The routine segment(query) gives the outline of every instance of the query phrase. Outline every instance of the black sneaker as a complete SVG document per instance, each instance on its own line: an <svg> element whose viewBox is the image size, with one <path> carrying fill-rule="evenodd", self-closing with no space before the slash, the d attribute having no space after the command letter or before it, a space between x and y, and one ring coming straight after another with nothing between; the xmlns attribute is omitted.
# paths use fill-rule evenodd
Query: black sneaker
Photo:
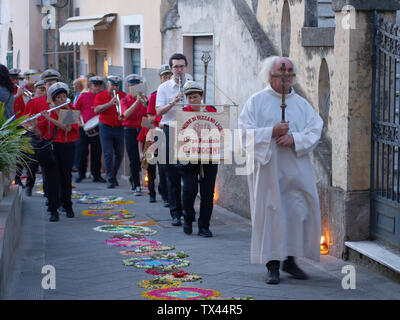
<svg viewBox="0 0 400 320"><path fill-rule="evenodd" d="M86 177L80 176L79 176L75 179L75 183L79 183Z"/></svg>
<svg viewBox="0 0 400 320"><path fill-rule="evenodd" d="M108 189L112 189L115 188L115 184L114 181L108 181L107 183L107 187Z"/></svg>
<svg viewBox="0 0 400 320"><path fill-rule="evenodd" d="M51 212L51 214L49 220L51 222L55 222L59 221L59 215L58 211L55 211Z"/></svg>
<svg viewBox="0 0 400 320"><path fill-rule="evenodd" d="M68 218L72 218L76 215L74 215L74 211L72 209L68 209L67 211L66 209L66 215Z"/></svg>
<svg viewBox="0 0 400 320"><path fill-rule="evenodd" d="M299 268L295 262L293 257L288 257L288 259L283 262L282 271L286 272L292 275L295 279L304 280L305 280L309 278L307 274L304 271Z"/></svg>
<svg viewBox="0 0 400 320"><path fill-rule="evenodd" d="M169 207L170 206L168 200L165 200L164 203L164 207Z"/></svg>
<svg viewBox="0 0 400 320"><path fill-rule="evenodd" d="M266 283L276 285L274 284L279 284L280 280L280 275L279 270L280 262L278 261L272 260L274 261L269 261L266 265L266 266L268 270L268 275Z"/></svg>
<svg viewBox="0 0 400 320"><path fill-rule="evenodd" d="M184 233L188 235L192 234L192 223L190 223L184 220L183 229Z"/></svg>
<svg viewBox="0 0 400 320"><path fill-rule="evenodd" d="M31 197L32 195L32 188L31 187L27 187L25 191L26 196Z"/></svg>
<svg viewBox="0 0 400 320"><path fill-rule="evenodd" d="M97 177L93 178L93 182L96 183L106 183L107 181L103 178L100 176L101 177Z"/></svg>
<svg viewBox="0 0 400 320"><path fill-rule="evenodd" d="M150 195L150 203L155 203L156 201L156 196L154 195Z"/></svg>
<svg viewBox="0 0 400 320"><path fill-rule="evenodd" d="M211 231L207 228L200 228L198 232L198 235L204 237L211 237L213 236Z"/></svg>
<svg viewBox="0 0 400 320"><path fill-rule="evenodd" d="M181 220L180 218L173 218L173 220L172 225L175 226L180 226L182 225Z"/></svg>

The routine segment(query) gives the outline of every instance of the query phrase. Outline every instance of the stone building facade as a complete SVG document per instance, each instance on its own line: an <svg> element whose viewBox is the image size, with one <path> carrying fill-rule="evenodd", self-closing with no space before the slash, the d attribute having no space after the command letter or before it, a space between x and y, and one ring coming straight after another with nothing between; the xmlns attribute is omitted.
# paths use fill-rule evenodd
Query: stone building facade
<svg viewBox="0 0 400 320"><path fill-rule="evenodd" d="M215 84L213 100L216 104L227 103L227 95L241 107L252 94L264 88L263 80L258 77L260 61L271 55L282 55L292 57L299 67L295 88L298 93L308 99L324 120L324 128L320 145L313 154L320 198L323 228L322 232L328 239L331 246L330 254L341 258L345 252L345 242L371 239L370 224L371 112L373 38L374 32L373 22L374 10L378 10L390 19L394 19L395 13L400 7L398 1L321 0L205 0L200 2L192 0L166 0L161 3L162 35L162 57L165 62L173 52L182 52L188 56L191 67L195 64L196 43L208 40L214 62L211 76ZM246 217L250 216L246 177L235 175L235 166L220 165L217 184L217 203Z"/></svg>

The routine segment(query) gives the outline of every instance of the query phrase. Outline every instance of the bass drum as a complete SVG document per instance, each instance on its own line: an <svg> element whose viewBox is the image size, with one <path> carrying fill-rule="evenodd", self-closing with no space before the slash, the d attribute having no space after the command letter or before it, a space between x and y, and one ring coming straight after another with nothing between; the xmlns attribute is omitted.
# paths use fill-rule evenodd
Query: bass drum
<svg viewBox="0 0 400 320"><path fill-rule="evenodd" d="M93 137L99 135L99 115L96 115L88 121L86 122L83 128L88 137Z"/></svg>

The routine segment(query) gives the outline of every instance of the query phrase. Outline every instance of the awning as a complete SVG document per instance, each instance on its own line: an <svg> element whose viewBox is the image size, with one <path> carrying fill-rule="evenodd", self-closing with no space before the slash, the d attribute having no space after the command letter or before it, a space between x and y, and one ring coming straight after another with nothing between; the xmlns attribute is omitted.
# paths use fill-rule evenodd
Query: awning
<svg viewBox="0 0 400 320"><path fill-rule="evenodd" d="M64 44L66 45L70 44L83 45L94 45L94 39L93 32L99 30L104 30L108 28L112 22L116 17L115 13L97 16L85 16L72 17L68 19L66 24L59 29L60 35L60 44Z"/></svg>

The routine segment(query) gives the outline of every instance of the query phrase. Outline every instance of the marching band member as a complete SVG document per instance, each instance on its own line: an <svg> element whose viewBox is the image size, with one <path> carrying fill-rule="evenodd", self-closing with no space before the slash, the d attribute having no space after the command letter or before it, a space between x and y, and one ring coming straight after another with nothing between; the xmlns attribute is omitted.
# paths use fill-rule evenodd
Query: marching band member
<svg viewBox="0 0 400 320"><path fill-rule="evenodd" d="M24 115L32 116L41 112L49 109L52 103L50 99L47 94L48 89L61 78L61 74L57 71L52 69L45 70L40 76L42 82L43 80L46 91L46 95L34 98L27 103L24 111ZM34 186L36 178L36 173L38 169L38 162L33 162L29 167L28 174L28 178L26 184L26 188L25 192L27 196L32 196L32 190ZM44 196L47 197L47 183L45 175L43 175L43 184Z"/></svg>
<svg viewBox="0 0 400 320"><path fill-rule="evenodd" d="M16 68L15 69L11 69L9 70L10 78L14 85L14 103L13 110L14 108L15 119L17 119L24 115L23 114L25 107L25 103L23 99L23 89L19 87L19 77L21 70ZM21 180L21 176L23 171L24 165L23 163L19 163L17 166L16 170L16 174L14 179L15 183L16 184L21 186L24 187Z"/></svg>
<svg viewBox="0 0 400 320"><path fill-rule="evenodd" d="M73 218L74 214L71 197L72 195L72 168L74 157L75 147L75 143L79 138L79 131L77 123L71 125L62 123L58 120L61 109L71 110L72 106L70 104L53 111L49 114L46 110L42 111L41 115L36 122L37 124L33 129L36 136L49 140L53 140L53 150L55 158L55 164L44 166L44 175L47 182L48 206L48 210L51 214L50 221L54 222L59 220L59 214L58 209L61 204L68 218ZM68 84L57 82L50 87L47 94L48 98L57 106L66 103L69 92Z"/></svg>
<svg viewBox="0 0 400 320"><path fill-rule="evenodd" d="M33 97L35 98L39 98L45 96L46 94L46 88L44 80L39 80L41 81L36 82L34 86L34 93Z"/></svg>
<svg viewBox="0 0 400 320"><path fill-rule="evenodd" d="M182 209L181 190L181 183L182 175L179 164L174 164L173 153L174 130L175 112L174 107L184 99L182 91L182 86L185 82L185 78L187 66L187 58L182 54L176 54L172 55L169 61L170 68L172 69L173 77L159 86L157 93L156 106L157 114L162 117L161 124L166 137L166 164L168 187L168 193L170 213L173 220L172 223L173 226L181 226Z"/></svg>
<svg viewBox="0 0 400 320"><path fill-rule="evenodd" d="M183 167L183 178L184 184L183 188L184 208L184 222L183 229L186 234L192 234L192 222L195 221L195 215L194 204L198 189L198 184L200 187L200 213L198 221L198 235L205 237L212 237L212 233L209 229L213 206L215 184L218 168L217 164L189 164ZM187 99L189 105L184 108L183 111L192 112L199 112L203 96L203 90L200 84L188 80L184 86L184 93ZM206 106L206 112L216 112L215 108L211 106ZM200 172L200 166L202 166L203 174L199 180L198 176Z"/></svg>
<svg viewBox="0 0 400 320"><path fill-rule="evenodd" d="M23 77L25 81L25 84L24 89L30 92L33 92L34 90L34 84L38 81L40 80L41 76L39 71L35 69L31 69L24 72ZM25 95L24 94L23 98L26 105L31 99L29 96Z"/></svg>
<svg viewBox="0 0 400 320"><path fill-rule="evenodd" d="M141 167L141 163L139 153L139 148L137 139L141 129L142 118L146 116L146 110L147 98L144 96L133 96L132 87L142 82L142 76L135 74L131 74L126 77L126 79L130 92L126 97L121 100L121 104L123 116L122 124L124 128L124 134L126 150L128 154L130 165L130 179L131 187L137 197L141 195L141 181L140 177Z"/></svg>
<svg viewBox="0 0 400 320"><path fill-rule="evenodd" d="M164 207L169 207L168 196L168 192L167 177L165 165L166 164L158 163L159 183L158 190L162 197L164 203ZM162 117L157 115L156 108L156 104L157 90L149 96L149 102L147 110L147 116L152 124L161 129L160 124ZM150 202L156 202L156 194L154 189L156 174L156 169L155 165L148 164L148 182L150 194ZM172 73L169 64L163 64L159 69L160 82L163 83L171 79ZM139 143L139 147L140 159L143 160L143 149L148 131L148 128L143 127L139 135L138 139Z"/></svg>
<svg viewBox="0 0 400 320"><path fill-rule="evenodd" d="M88 80L91 84L88 92L82 93L80 95L73 107L76 110L80 111L84 123L81 124L79 128L79 134L80 138L78 144L77 150L78 158L78 176L75 180L75 182L79 183L86 178L87 162L89 151L89 144L90 146L90 167L93 179L93 182L98 182L105 183L106 181L101 176L101 158L102 150L99 135L91 137L88 136L83 127L86 122L96 116L94 109L94 102L96 95L101 92L104 84L104 78L97 76L93 76Z"/></svg>
<svg viewBox="0 0 400 320"><path fill-rule="evenodd" d="M107 188L114 188L118 185L117 174L123 159L124 151L124 134L122 124L121 116L117 111L118 97L120 101L127 95L123 92L118 90L119 85L121 78L117 76L110 76L106 79L108 80L108 85L107 89L97 94L94 101L95 113L100 115L99 119L100 139L103 152L107 179ZM113 95L115 91L116 96Z"/></svg>

